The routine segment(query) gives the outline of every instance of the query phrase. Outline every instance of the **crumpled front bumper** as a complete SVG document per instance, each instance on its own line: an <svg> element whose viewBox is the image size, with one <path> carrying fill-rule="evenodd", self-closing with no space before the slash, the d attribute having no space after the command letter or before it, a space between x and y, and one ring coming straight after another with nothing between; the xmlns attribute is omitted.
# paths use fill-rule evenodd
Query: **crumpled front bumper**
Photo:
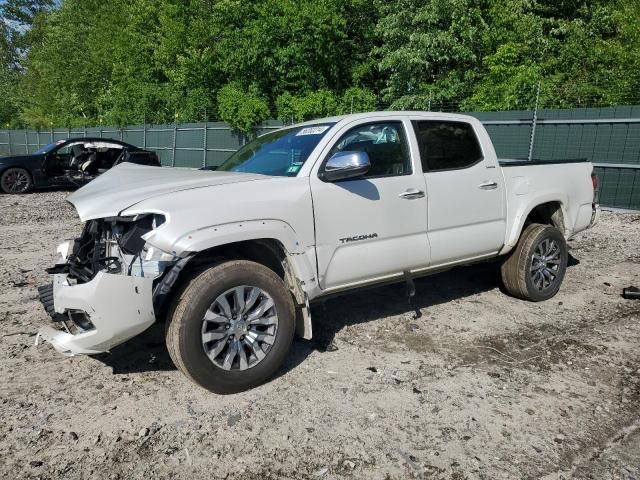
<svg viewBox="0 0 640 480"><path fill-rule="evenodd" d="M38 333L38 338L42 338L52 344L56 350L66 355L102 353L124 342L148 328L155 320L152 295L153 279L148 278L98 272L90 282L72 285L67 278L67 274L61 273L53 275L53 303L56 316L66 315L70 312L84 313L92 325L89 329L80 328L73 332L62 330L45 325Z"/></svg>

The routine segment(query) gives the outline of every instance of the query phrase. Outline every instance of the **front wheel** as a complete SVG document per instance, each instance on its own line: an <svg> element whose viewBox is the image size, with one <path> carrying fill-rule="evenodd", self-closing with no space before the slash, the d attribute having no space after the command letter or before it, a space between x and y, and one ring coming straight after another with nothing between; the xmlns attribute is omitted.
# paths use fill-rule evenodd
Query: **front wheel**
<svg viewBox="0 0 640 480"><path fill-rule="evenodd" d="M272 377L283 362L290 348L295 330L295 309L291 295L281 278L265 266L251 261L238 260L225 262L211 267L193 278L175 301L169 313L166 331L166 340L169 353L176 366L186 375L203 387L213 392L225 394L238 392L259 385Z"/></svg>
<svg viewBox="0 0 640 480"><path fill-rule="evenodd" d="M22 168L9 168L0 175L0 188L4 193L11 194L21 194L26 193L32 188L33 184L32 178L28 171Z"/></svg>
<svg viewBox="0 0 640 480"><path fill-rule="evenodd" d="M531 301L543 301L555 296L561 285L566 271L568 258L567 247L563 234L556 228L548 225L536 224L530 224L523 231L517 245L501 266L501 274L504 287L512 296Z"/></svg>

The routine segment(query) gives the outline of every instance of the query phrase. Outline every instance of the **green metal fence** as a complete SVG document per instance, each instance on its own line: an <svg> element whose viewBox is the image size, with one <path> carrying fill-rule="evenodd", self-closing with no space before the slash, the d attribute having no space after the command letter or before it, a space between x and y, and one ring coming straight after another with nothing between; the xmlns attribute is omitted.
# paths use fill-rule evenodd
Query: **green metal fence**
<svg viewBox="0 0 640 480"><path fill-rule="evenodd" d="M626 107L527 111L515 111L470 113L483 122L489 132L499 157L504 158L551 160L584 158L594 163L600 180L600 203L605 206L626 209L640 210L640 106L624 106ZM219 165L245 142L243 136L232 131L227 124L220 122L162 125L137 125L120 128L107 127L41 130L0 130L0 155L30 153L51 142L71 137L98 137L116 139L156 151L164 166L195 167ZM258 134L281 127L283 122L270 121L256 129Z"/></svg>

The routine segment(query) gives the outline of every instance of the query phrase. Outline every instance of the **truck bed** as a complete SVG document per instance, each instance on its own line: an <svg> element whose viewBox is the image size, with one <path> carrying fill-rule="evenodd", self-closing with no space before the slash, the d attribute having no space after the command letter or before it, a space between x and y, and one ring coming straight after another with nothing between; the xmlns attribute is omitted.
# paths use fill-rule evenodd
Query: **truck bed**
<svg viewBox="0 0 640 480"><path fill-rule="evenodd" d="M580 158L578 159L569 159L549 160L531 159L533 160L519 159L498 159L500 166L504 167L521 166L543 165L556 164L586 163L589 160L586 158Z"/></svg>
<svg viewBox="0 0 640 480"><path fill-rule="evenodd" d="M556 202L560 204L563 213L564 233L568 239L576 233L585 229L590 225L593 211L592 206L594 198L591 176L593 165L585 159L574 159L547 161L535 160L500 160L499 164L502 170L506 188L507 222L512 228L505 244L514 246L517 242L522 223L533 207L547 202Z"/></svg>

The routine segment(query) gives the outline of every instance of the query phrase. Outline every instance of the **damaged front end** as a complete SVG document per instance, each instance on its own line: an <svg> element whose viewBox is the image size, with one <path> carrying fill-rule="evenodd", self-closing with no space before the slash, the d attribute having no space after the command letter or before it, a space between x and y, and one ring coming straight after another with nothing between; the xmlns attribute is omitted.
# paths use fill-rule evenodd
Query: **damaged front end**
<svg viewBox="0 0 640 480"><path fill-rule="evenodd" d="M46 271L53 276L53 283L39 288L40 299L57 328L46 326L41 329L38 336L49 342L60 352L68 355L101 353L129 339L145 330L155 321L155 311L168 292L188 258L181 258L153 247L146 240L147 235L165 223L165 217L158 214L143 214L134 216L113 217L91 220L86 223L80 237L62 244L58 248L60 262Z"/></svg>

